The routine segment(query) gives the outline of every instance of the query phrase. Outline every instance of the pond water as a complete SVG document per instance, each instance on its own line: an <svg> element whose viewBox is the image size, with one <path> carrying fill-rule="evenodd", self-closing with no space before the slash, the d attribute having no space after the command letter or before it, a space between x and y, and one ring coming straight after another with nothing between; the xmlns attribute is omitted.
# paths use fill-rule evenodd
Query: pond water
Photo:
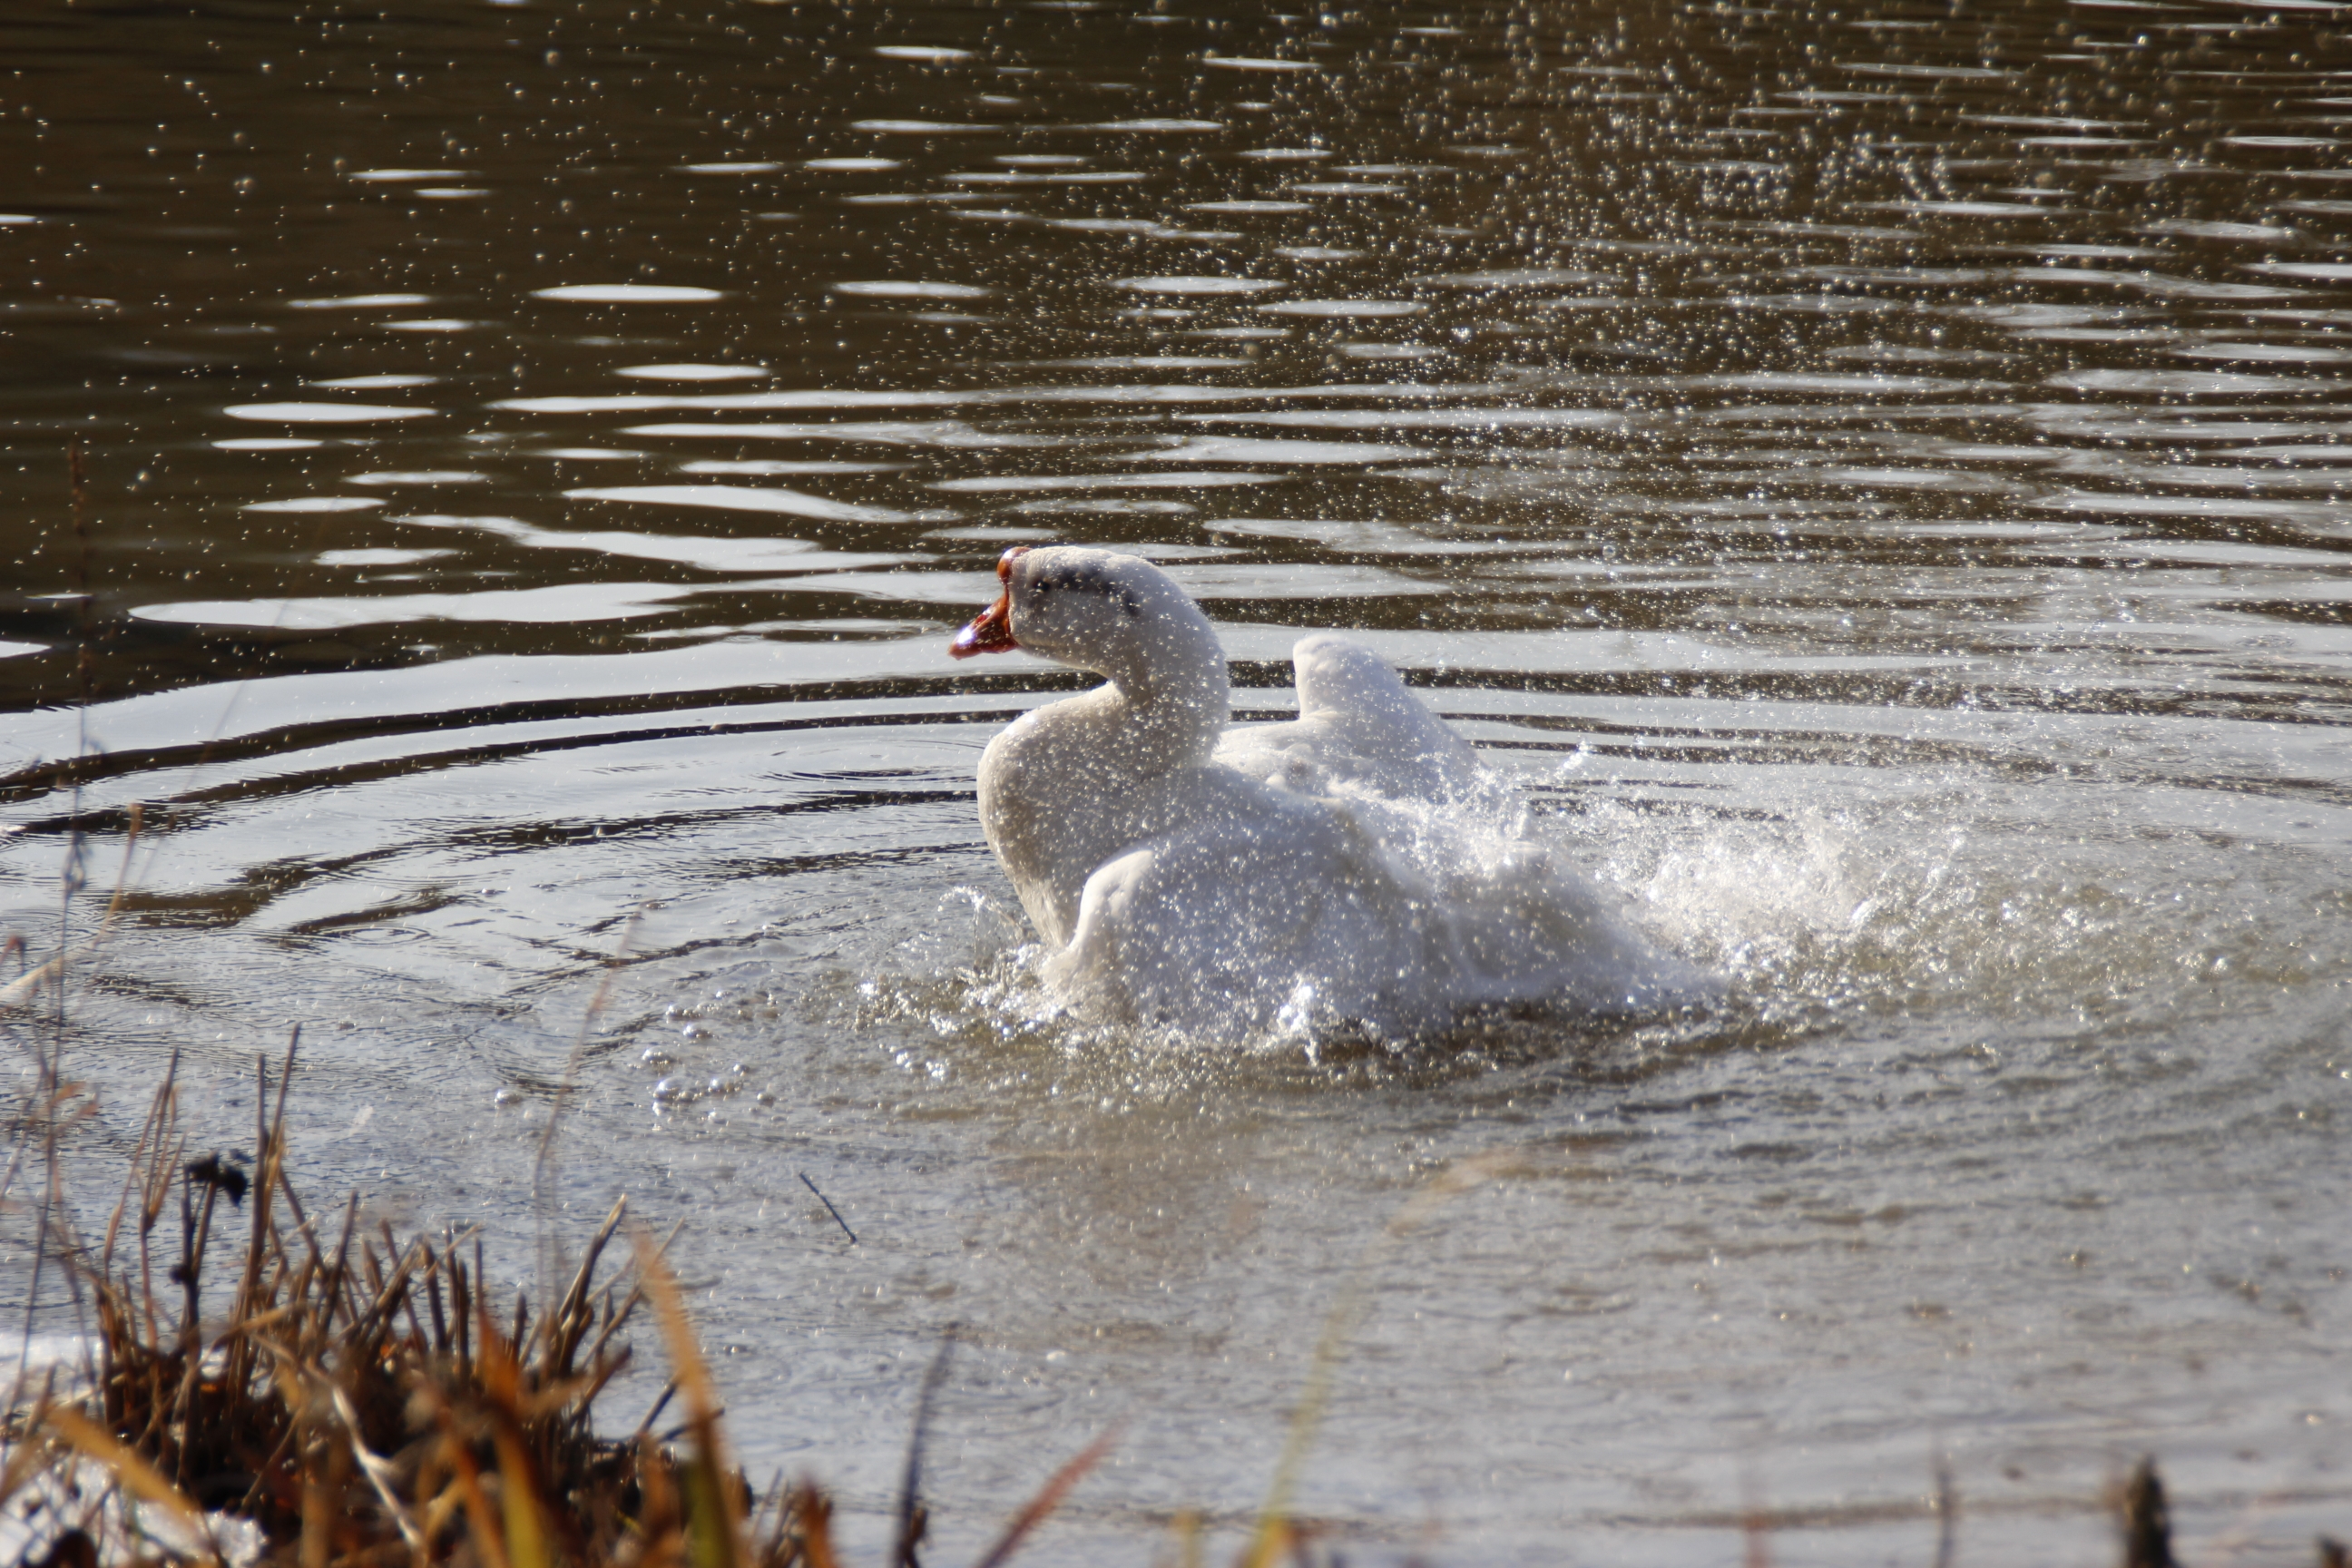
<svg viewBox="0 0 2352 1568"><path fill-rule="evenodd" d="M40 956L123 913L75 979L62 1046L102 1110L79 1134L92 1216L173 1050L200 1137L243 1139L253 1058L303 1025L298 1179L407 1226L479 1222L522 1282L541 1218L575 1245L621 1192L677 1243L748 1464L837 1483L856 1540L879 1542L922 1371L952 1324L962 1339L935 1412L929 1490L944 1557L969 1556L1060 1459L1121 1418L1126 1436L1024 1562L1144 1561L1187 1507L1229 1541L1269 1486L1327 1319L1357 1305L1297 1500L1360 1561L1726 1561L1759 1510L1784 1561L1928 1561L1938 1465L1959 1498L1958 1562L2082 1564L2109 1552L2099 1489L2143 1450L2166 1464L2186 1537L2216 1561L2294 1562L2347 1520L2352 1099L2352 9L2313 1L1608 5L799 5L412 1L398 9L43 1L0 19L0 390L12 423L0 621L0 924ZM1220 625L1246 713L1280 715L1297 636L1340 628L1378 648L1544 808L1559 844L1659 941L1729 977L1733 1000L1709 1017L1611 1026L1503 1017L1391 1050L1132 1038L1055 1017L1021 964L1019 911L976 826L975 762L1009 717L1081 683L1039 660L947 658L1010 542L1112 545L1168 565ZM575 1086L540 1202L531 1162L564 1083ZM28 1283L21 1220L9 1223L9 1312ZM88 465L81 542L67 468L73 442ZM25 1073L41 1025L6 1024Z"/></svg>

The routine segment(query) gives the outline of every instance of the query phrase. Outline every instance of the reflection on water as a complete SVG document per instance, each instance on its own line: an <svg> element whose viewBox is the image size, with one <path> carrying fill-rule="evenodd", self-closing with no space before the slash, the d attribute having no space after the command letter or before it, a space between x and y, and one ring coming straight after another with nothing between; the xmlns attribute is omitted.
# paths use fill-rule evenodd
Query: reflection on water
<svg viewBox="0 0 2352 1568"><path fill-rule="evenodd" d="M1320 1321L1382 1225L1429 1174L1486 1155L1488 1179L1381 1261L1305 1499L1369 1552L1551 1562L1565 1537L1675 1561L1751 1501L1820 1507L1804 1550L1855 1563L1924 1552L1933 1455L1949 1456L1978 1556L2089 1560L2096 1520L2038 1515L2149 1447L2168 1463L2189 1534L2293 1551L2342 1508L2346 1049L2352 433L2352 51L2340 6L2109 1L1843 16L1790 5L1226 12L1087 3L897 10L727 3L696 14L424 0L396 15L159 16L98 5L10 17L0 254L15 573L0 608L7 929L53 944L63 877L106 886L132 801L150 808L103 962L75 998L74 1068L105 1094L97 1159L176 1047L228 1141L251 1052L306 1024L313 1187L353 1184L399 1222L483 1216L529 1268L522 1173L575 1039L587 1043L562 1201L593 1222L618 1189L688 1227L688 1269L753 1462L812 1464L872 1501L890 1485L918 1367L951 1320L973 1338L935 1436L940 1528L972 1534L1118 1413L1134 1434L1036 1553L1134 1555L1171 1508L1247 1509L1267 1479ZM1221 624L1246 710L1279 711L1298 634L1343 627L1407 668L1657 934L1735 976L1738 1004L1709 1025L1604 1031L1500 1016L1401 1056L1194 1051L1076 1031L1042 1012L971 805L978 749L1013 714L1074 682L1038 665L963 672L942 651L1010 540L1126 548L1168 565ZM63 447L88 451L89 543L72 530ZM806 1172L852 1218L850 1250L798 1180Z"/></svg>

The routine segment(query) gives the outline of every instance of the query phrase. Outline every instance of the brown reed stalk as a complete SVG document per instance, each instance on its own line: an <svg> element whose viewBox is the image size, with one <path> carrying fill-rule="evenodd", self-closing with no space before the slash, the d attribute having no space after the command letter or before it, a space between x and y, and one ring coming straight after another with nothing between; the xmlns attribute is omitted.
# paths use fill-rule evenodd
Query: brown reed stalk
<svg viewBox="0 0 2352 1568"><path fill-rule="evenodd" d="M268 1064L257 1063L258 1150L250 1181L215 1154L194 1159L177 1120L176 1060L152 1099L102 1246L60 1251L95 1300L98 1348L94 1381L79 1396L59 1399L49 1385L16 1415L0 1452L0 1508L32 1486L86 1500L73 1510L52 1510L51 1561L78 1561L83 1545L109 1561L170 1565L217 1560L210 1512L238 1513L260 1528L270 1560L308 1568L793 1568L832 1561L828 1510L787 1489L757 1540L745 1528L749 1484L725 1463L715 1394L657 1247L601 1282L597 1271L627 1213L616 1203L547 1311L520 1298L511 1316L492 1310L474 1232L401 1241L384 1226L371 1235L350 1203L333 1247L323 1248L288 1178L286 1105L299 1040L289 1040L272 1105ZM596 1436L592 1406L632 1357L617 1337L645 1300L656 1300L694 1415L691 1449L681 1455L642 1435L620 1441ZM156 1230L176 1207L179 1247L159 1300ZM224 1316L205 1315L206 1270L227 1274ZM244 1226L221 1232L221 1198L244 1210ZM139 1522L158 1516L177 1527L162 1536ZM239 1229L242 1257L218 1260Z"/></svg>

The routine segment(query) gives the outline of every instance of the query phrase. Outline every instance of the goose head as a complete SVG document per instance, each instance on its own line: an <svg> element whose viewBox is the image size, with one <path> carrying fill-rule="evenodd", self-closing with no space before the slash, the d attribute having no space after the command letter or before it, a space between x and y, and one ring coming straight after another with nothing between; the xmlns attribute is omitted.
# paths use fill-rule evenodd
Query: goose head
<svg viewBox="0 0 2352 1568"><path fill-rule="evenodd" d="M1007 549L996 566L1004 592L960 632L949 650L954 658L1024 649L1073 667L1106 675L1125 687L1137 676L1145 688L1160 684L1150 677L1199 663L1208 650L1222 667L1222 654L1207 619L1173 579L1155 565L1139 558L1097 549L1059 546Z"/></svg>
<svg viewBox="0 0 2352 1568"><path fill-rule="evenodd" d="M1007 549L996 565L1003 593L959 633L948 650L957 658L1021 649L1108 678L1128 701L1139 709L1159 710L1164 721L1213 728L1223 724L1229 709L1224 653L1209 621L1174 580L1154 564L1136 557L1081 546Z"/></svg>

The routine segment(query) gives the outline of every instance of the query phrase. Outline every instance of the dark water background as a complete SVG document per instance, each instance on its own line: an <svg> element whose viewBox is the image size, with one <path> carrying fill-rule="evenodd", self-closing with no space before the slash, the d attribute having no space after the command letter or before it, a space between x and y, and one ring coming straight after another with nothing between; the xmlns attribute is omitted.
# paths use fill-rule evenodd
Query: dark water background
<svg viewBox="0 0 2352 1568"><path fill-rule="evenodd" d="M1281 12L1196 5L18 4L0 15L0 925L41 954L93 931L120 875L125 915L77 979L63 1046L103 1110L80 1135L92 1216L173 1048L205 1136L243 1138L252 1057L305 1026L299 1179L405 1225L482 1222L518 1281L532 1271L531 1156L577 1044L556 1227L577 1241L620 1191L678 1242L747 1460L838 1482L860 1539L877 1539L922 1367L950 1322L967 1333L934 1430L934 1516L951 1561L1111 1419L1129 1434L1025 1562L1143 1561L1179 1508L1238 1519L1263 1495L1325 1318L1357 1277L1368 1293L1300 1498L1365 1560L1726 1561L1747 1508L1787 1508L1781 1561L1927 1562L1938 1455L1962 1499L1961 1562L2084 1563L2107 1553L2097 1489L2143 1449L2167 1463L2185 1533L2210 1561L2294 1562L2348 1514L2352 712L2352 9L2313 1L1359 6ZM1600 1030L1505 1021L1391 1057L1122 1040L1043 1016L971 799L986 738L1070 679L1031 660L953 667L943 647L1008 541L1116 544L1169 564L1222 626L1248 710L1279 711L1297 634L1342 627L1380 647L1553 813L1559 835L1657 936L1733 976L1738 1002L1707 1026ZM1435 1176L1484 1178L1385 1248L1382 1227ZM65 452L86 450L88 546L73 534ZM22 1307L26 1225L11 1217L5 1279ZM36 1022L4 1023L28 1094Z"/></svg>

